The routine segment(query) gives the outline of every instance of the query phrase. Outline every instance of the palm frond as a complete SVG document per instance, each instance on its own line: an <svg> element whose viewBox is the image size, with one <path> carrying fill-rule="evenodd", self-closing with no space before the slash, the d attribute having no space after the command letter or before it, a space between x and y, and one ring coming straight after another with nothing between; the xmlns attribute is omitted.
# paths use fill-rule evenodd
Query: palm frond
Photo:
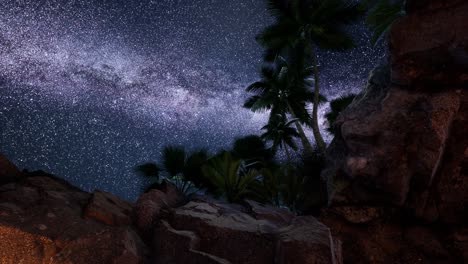
<svg viewBox="0 0 468 264"><path fill-rule="evenodd" d="M136 166L134 170L139 174L146 177L155 177L158 181L159 179L159 174L161 170L161 168L155 163L146 163Z"/></svg>
<svg viewBox="0 0 468 264"><path fill-rule="evenodd" d="M183 172L183 169L185 165L186 153L184 148L183 147L175 146L166 146L163 151L163 162L165 170L168 172L171 177L179 174Z"/></svg>

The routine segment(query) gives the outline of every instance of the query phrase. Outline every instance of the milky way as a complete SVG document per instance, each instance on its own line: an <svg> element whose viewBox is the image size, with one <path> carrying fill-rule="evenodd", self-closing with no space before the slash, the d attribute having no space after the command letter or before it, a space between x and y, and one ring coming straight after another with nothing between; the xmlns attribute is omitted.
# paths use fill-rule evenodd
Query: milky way
<svg viewBox="0 0 468 264"><path fill-rule="evenodd" d="M4 153L22 168L41 169L57 174L86 190L100 189L112 192L126 199L135 200L144 183L133 173L132 168L138 163L160 159L162 146L169 144L184 145L189 149L204 148L214 151L229 147L235 137L259 132L267 117L267 113L253 114L241 107L247 95L243 89L256 79L262 51L255 41L255 35L271 21L263 2L258 0L232 1L219 0L89 1L3 0L0 6L0 152ZM361 90L370 69L384 59L382 48L371 48L368 42L369 34L362 23L348 29L357 39L359 48L347 53L320 52L320 60L325 94L330 98Z"/></svg>

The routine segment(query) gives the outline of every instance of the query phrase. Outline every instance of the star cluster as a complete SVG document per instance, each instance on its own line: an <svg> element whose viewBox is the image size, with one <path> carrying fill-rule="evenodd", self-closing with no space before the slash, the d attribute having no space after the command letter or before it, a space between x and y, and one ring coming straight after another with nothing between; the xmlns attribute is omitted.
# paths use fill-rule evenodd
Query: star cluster
<svg viewBox="0 0 468 264"><path fill-rule="evenodd" d="M141 191L143 180L135 176L132 169L138 163L159 159L162 146L169 144L184 145L189 149L204 148L214 151L228 147L235 137L258 132L267 117L267 113L253 114L241 107L247 95L243 89L258 78L257 71L261 63L262 49L255 42L255 35L271 21L262 1L186 0L99 1L85 0L66 1L54 0L4 0L0 6L0 150L22 168L41 169L57 174L86 190L99 189L109 191L133 201ZM362 23L348 29L356 38L359 48L347 53L320 52L320 57L325 93L329 98L360 90L365 82L368 71L384 58L382 48L371 48L368 42L369 34Z"/></svg>

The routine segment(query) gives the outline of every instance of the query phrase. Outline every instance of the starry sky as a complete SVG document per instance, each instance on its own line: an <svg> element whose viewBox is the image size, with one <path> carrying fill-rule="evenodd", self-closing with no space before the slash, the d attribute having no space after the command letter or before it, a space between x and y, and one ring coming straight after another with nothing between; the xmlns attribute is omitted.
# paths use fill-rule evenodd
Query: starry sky
<svg viewBox="0 0 468 264"><path fill-rule="evenodd" d="M190 150L205 148L213 152L230 146L234 138L250 134L258 134L266 121L267 113L252 113L241 107L247 95L244 91L245 87L258 79L258 70L261 64L262 49L255 41L255 36L272 21L262 0L226 1L222 0L1 0L0 11L0 150L21 168L32 170L40 169L59 175L87 191L98 189L112 192L125 199L135 200L145 184L144 180L135 175L132 169L138 163L158 160L165 144L183 145ZM344 53L320 52L319 57L324 93L329 99L361 90L371 69L385 59L384 44L372 48L369 41L371 35L362 22L346 29L355 37L358 48ZM326 104L321 110L322 115L327 109Z"/></svg>

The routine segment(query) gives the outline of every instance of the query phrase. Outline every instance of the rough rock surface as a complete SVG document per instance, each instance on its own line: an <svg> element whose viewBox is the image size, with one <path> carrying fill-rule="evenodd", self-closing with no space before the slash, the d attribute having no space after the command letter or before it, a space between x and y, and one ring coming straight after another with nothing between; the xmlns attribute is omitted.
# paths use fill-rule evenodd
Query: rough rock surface
<svg viewBox="0 0 468 264"><path fill-rule="evenodd" d="M109 225L113 225L117 226L122 225L131 225L133 220L132 215L132 204L128 202L122 200L109 193L100 191L95 191L92 195L90 200L88 204L84 210L84 216L93 219L97 220Z"/></svg>
<svg viewBox="0 0 468 264"><path fill-rule="evenodd" d="M468 22L468 1L438 0L430 1L416 0L408 1L409 15L395 23L390 36L391 66L378 68L372 73L365 91L340 115L335 124L338 133L328 149L326 156L328 165L322 175L329 183L329 207L323 211L320 220L332 229L333 236L343 241L343 258L350 263L468 263L466 231L468 219L468 36L466 29Z"/></svg>
<svg viewBox="0 0 468 264"><path fill-rule="evenodd" d="M181 207L174 209L167 218L158 227L155 232L155 255L160 263L185 263L190 259L194 261L189 263L328 263L341 263L340 248L340 243L332 239L330 230L313 217L294 217L289 224L282 221L270 221L263 218L262 213L259 220L249 214L249 208L215 202L211 202L207 199L192 201ZM290 217L289 213L284 215L279 219L286 219ZM279 210L269 215L279 215ZM257 210L260 210L260 205L255 205ZM178 245L177 251L173 249Z"/></svg>
<svg viewBox="0 0 468 264"><path fill-rule="evenodd" d="M60 179L48 175L28 177L0 186L0 249L0 262L5 264L28 263L126 263L143 263L146 258L146 247L132 227L121 221L119 226L112 226L103 223L102 215L88 214L88 217L83 217L83 208L99 208L105 215L104 219L112 219L111 224L116 224L116 220L126 213L126 209L120 209L111 203L102 202L101 198L111 199L117 203L125 203L110 195L102 193L95 193L92 199L90 194L84 192Z"/></svg>
<svg viewBox="0 0 468 264"><path fill-rule="evenodd" d="M151 241L153 229L154 229L156 224L162 216L163 211L177 206L183 204L185 201L185 197L177 191L173 185L169 184L165 184L161 190L155 189L149 191L141 195L134 206L133 209L135 217L135 224L143 238L147 241Z"/></svg>
<svg viewBox="0 0 468 264"><path fill-rule="evenodd" d="M22 176L22 174L16 166L16 165L9 161L6 157L1 154L0 155L0 184L2 183L6 183L14 180Z"/></svg>
<svg viewBox="0 0 468 264"><path fill-rule="evenodd" d="M10 264L23 263L97 263L129 264L136 263L192 263L207 264L268 263L341 264L341 242L332 237L329 229L313 217L297 217L287 210L263 205L249 200L245 205L226 204L205 196L194 196L190 202L170 184L163 185L160 190L152 190L142 195L135 205L122 200L109 193L98 191L87 193L54 176L41 172L31 172L4 184L0 184L0 249L0 263ZM17 167L6 161L10 168Z"/></svg>
<svg viewBox="0 0 468 264"><path fill-rule="evenodd" d="M415 0L407 2L410 15L399 20L392 28L390 45L392 54L392 81L397 84L408 85L413 89L425 88L444 89L443 86L452 86L462 84L468 87L468 35L465 30L468 24L468 2L463 0Z"/></svg>

